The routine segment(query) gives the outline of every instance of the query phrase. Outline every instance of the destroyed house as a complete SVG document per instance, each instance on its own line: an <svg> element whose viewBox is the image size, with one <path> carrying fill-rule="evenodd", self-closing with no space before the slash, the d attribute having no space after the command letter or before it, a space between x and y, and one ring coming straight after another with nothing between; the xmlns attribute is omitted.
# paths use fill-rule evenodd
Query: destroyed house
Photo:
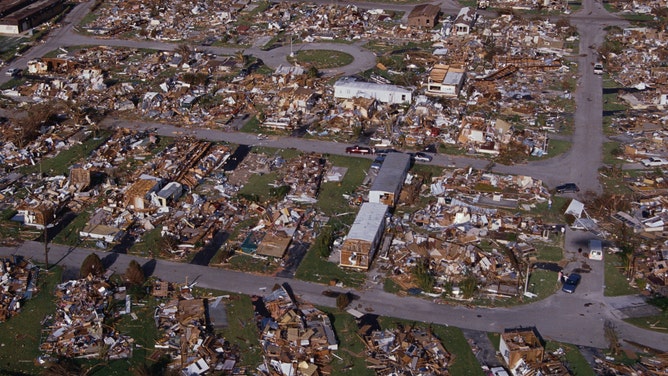
<svg viewBox="0 0 668 376"><path fill-rule="evenodd" d="M129 187L124 196L124 202L125 206L133 206L135 210L140 210L147 209L148 205L148 199L151 193L160 189L160 185L161 179L148 176L140 176L142 177Z"/></svg>
<svg viewBox="0 0 668 376"><path fill-rule="evenodd" d="M156 196L157 200L160 204L160 206L165 207L169 205L170 203L179 199L183 193L183 188L181 184L177 182L170 182L157 193Z"/></svg>
<svg viewBox="0 0 668 376"><path fill-rule="evenodd" d="M475 22L476 16L475 10L468 7L465 7L460 10L454 22L454 35L466 35L470 34L472 28Z"/></svg>
<svg viewBox="0 0 668 376"><path fill-rule="evenodd" d="M520 361L530 364L542 363L544 354L544 348L536 332L530 328L508 329L501 335L500 339L499 350L503 358L510 369L515 369Z"/></svg>
<svg viewBox="0 0 668 376"><path fill-rule="evenodd" d="M386 157L369 191L369 202L374 203L381 203L389 206L393 206L397 203L407 172L410 167L410 155L402 153L389 153Z"/></svg>
<svg viewBox="0 0 668 376"><path fill-rule="evenodd" d="M408 16L408 25L410 26L431 28L435 26L438 21L438 16L440 12L439 6L431 4L422 4L413 8L413 9Z"/></svg>
<svg viewBox="0 0 668 376"><path fill-rule="evenodd" d="M340 257L340 266L355 268L366 270L370 267L372 259L381 240L385 227L385 220L388 210L388 206L383 204L369 202L362 205L346 238L342 246Z"/></svg>
<svg viewBox="0 0 668 376"><path fill-rule="evenodd" d="M380 84L358 81L353 78L345 77L337 81L334 85L334 97L339 98L348 99L357 97L372 98L384 103L393 104L410 103L412 100L412 91L394 85L384 84Z"/></svg>
<svg viewBox="0 0 668 376"><path fill-rule="evenodd" d="M426 94L444 96L458 96L461 89L464 83L466 75L463 69L458 69L445 65L437 64L432 69L428 78Z"/></svg>

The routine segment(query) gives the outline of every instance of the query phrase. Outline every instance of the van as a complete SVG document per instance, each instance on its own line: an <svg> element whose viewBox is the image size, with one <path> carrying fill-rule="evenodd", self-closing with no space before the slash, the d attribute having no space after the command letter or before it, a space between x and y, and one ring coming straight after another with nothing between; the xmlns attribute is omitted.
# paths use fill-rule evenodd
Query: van
<svg viewBox="0 0 668 376"><path fill-rule="evenodd" d="M603 258L603 253L602 244L601 240L593 239L589 241L589 259L594 260L602 260Z"/></svg>
<svg viewBox="0 0 668 376"><path fill-rule="evenodd" d="M603 65L601 62L597 62L594 64L594 68L593 70L594 74L601 75L603 74Z"/></svg>

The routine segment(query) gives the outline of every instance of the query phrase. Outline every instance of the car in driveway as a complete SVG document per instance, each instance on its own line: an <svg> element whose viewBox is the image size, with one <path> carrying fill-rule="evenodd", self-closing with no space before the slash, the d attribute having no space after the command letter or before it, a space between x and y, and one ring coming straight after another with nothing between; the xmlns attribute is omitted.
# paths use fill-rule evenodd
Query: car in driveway
<svg viewBox="0 0 668 376"><path fill-rule="evenodd" d="M564 281L562 287L562 291L568 293L574 293L576 288L580 282L581 278L580 274L575 273L571 273Z"/></svg>
<svg viewBox="0 0 668 376"><path fill-rule="evenodd" d="M372 149L368 147L358 146L360 145L354 145L356 146L351 146L346 148L346 153L351 154L372 154Z"/></svg>
<svg viewBox="0 0 668 376"><path fill-rule="evenodd" d="M656 167L661 166L668 165L668 159L657 157L651 157L646 159L642 159L641 162L644 166L649 167Z"/></svg>
<svg viewBox="0 0 668 376"><path fill-rule="evenodd" d="M431 162L433 158L431 155L423 152L417 152L415 153L410 153L411 158L415 161L424 162Z"/></svg>
<svg viewBox="0 0 668 376"><path fill-rule="evenodd" d="M579 192L580 190L578 186L574 183L566 183L561 185L560 185L555 188L556 193L572 193Z"/></svg>

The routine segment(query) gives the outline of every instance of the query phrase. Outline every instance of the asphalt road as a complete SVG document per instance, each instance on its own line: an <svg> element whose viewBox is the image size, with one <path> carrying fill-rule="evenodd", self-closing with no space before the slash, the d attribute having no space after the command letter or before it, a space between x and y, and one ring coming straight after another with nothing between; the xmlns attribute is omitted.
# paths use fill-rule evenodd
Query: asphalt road
<svg viewBox="0 0 668 376"><path fill-rule="evenodd" d="M668 352L668 336L630 326L622 321L618 309L624 306L624 300L616 299L613 306L610 298L603 297L603 280L602 263L594 264L575 294L558 293L538 302L511 308L474 308L436 304L427 300L410 297L400 297L383 292L381 287L356 292L361 298L357 303L358 309L378 314L473 329L498 332L509 327L535 325L546 338L575 344L602 348L607 346L603 332L604 320L613 320L621 337ZM512 166L495 165L493 170L502 173L522 174L541 179L551 187L569 180L575 182L584 190L600 192L597 170L601 163L601 147L604 139L601 128L602 98L600 77L594 75L590 67L596 59L590 47L600 44L605 34L603 26L624 23L606 12L597 1L585 0L580 11L570 16L571 22L578 27L581 37L580 54L577 58L580 76L576 93L575 131L572 138L573 148L562 155L542 161ZM175 282L195 281L200 286L247 294L262 294L264 288L270 289L276 283L289 282L295 291L311 302L334 307L335 300L322 296L321 291L329 287L307 282L260 276L194 265L134 258L151 269L154 276ZM58 47L85 44L150 48L168 50L177 46L157 42L96 39L72 33L72 29L87 12L92 2L79 5L66 17L64 26L53 31L44 43L36 46L10 66L25 68L27 61ZM207 130L191 130L160 124L158 128L162 134L174 135L174 132L187 132L202 138L251 145L263 145L281 148L297 147L301 150L337 154L343 153L345 145L336 143L280 137L259 140L253 135ZM78 269L84 259L92 250L50 245L50 260L69 268ZM591 234L566 232L566 247L572 261L565 267L568 271L583 266L574 247L588 239ZM489 161L456 156L437 155L431 163L444 166L451 165L485 168ZM43 261L43 243L28 242L18 248L0 248L0 254L18 254ZM350 52L360 56L352 66L345 67L342 72L365 70L374 60L357 46L336 45L323 47L335 49L356 48ZM279 50L263 51L249 48L246 53L255 54L273 67L284 62L285 46ZM132 257L122 254L99 252L101 256L116 271L123 272ZM156 127L153 123L137 122L130 123L120 119L105 119L104 126ZM215 53L232 54L238 49L210 49ZM449 2L442 2L442 9L455 10L456 5ZM367 3L370 7L397 8L377 3ZM297 48L321 48L322 44L309 44ZM1 75L0 84L8 78Z"/></svg>

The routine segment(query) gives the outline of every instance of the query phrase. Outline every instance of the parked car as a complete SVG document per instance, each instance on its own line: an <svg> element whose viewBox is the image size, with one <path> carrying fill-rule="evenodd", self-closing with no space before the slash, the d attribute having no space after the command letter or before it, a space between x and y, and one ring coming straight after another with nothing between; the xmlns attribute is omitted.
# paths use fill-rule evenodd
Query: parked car
<svg viewBox="0 0 668 376"><path fill-rule="evenodd" d="M594 74L601 75L603 74L603 64L600 62L595 62L593 70Z"/></svg>
<svg viewBox="0 0 668 376"><path fill-rule="evenodd" d="M360 145L354 145L356 146L347 147L346 149L346 153L353 154L372 154L372 149L368 147L358 146Z"/></svg>
<svg viewBox="0 0 668 376"><path fill-rule="evenodd" d="M416 161L425 162L431 162L433 158L431 155L423 152L417 152L415 153L410 153L412 159Z"/></svg>
<svg viewBox="0 0 668 376"><path fill-rule="evenodd" d="M6 75L11 76L17 76L19 74L20 70L21 69L15 68L9 68L5 73Z"/></svg>
<svg viewBox="0 0 668 376"><path fill-rule="evenodd" d="M385 149L376 149L375 154L383 156L385 156L390 153L402 153L399 151L391 148L387 148Z"/></svg>
<svg viewBox="0 0 668 376"><path fill-rule="evenodd" d="M651 157L646 159L642 159L641 162L644 166L649 167L654 167L668 165L668 160L663 158L657 157Z"/></svg>
<svg viewBox="0 0 668 376"><path fill-rule="evenodd" d="M580 275L576 273L572 273L564 280L562 288L562 291L568 293L574 293L575 290L579 283L581 279Z"/></svg>
<svg viewBox="0 0 668 376"><path fill-rule="evenodd" d="M580 190L578 186L574 183L566 183L561 185L560 185L555 188L556 193L570 193L579 192Z"/></svg>
<svg viewBox="0 0 668 376"><path fill-rule="evenodd" d="M371 167L373 169L380 169L384 161L385 157L386 156L380 155L375 158L376 159L372 162Z"/></svg>

